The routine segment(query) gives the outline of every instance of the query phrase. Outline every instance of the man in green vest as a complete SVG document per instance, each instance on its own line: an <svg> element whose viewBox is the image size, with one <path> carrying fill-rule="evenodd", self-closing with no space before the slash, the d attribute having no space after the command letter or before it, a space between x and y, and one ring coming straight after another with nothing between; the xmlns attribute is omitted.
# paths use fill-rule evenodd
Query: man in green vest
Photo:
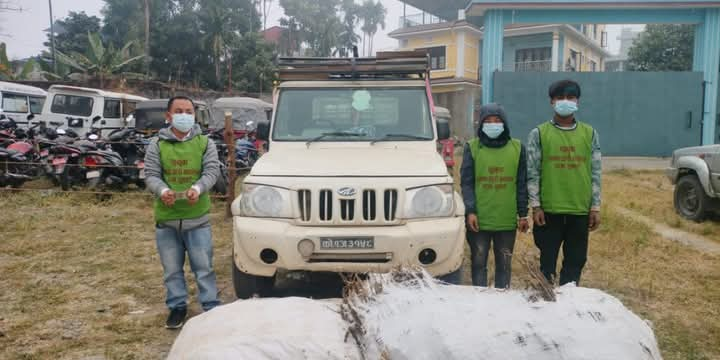
<svg viewBox="0 0 720 360"><path fill-rule="evenodd" d="M466 212L467 238L471 251L473 285L487 287L487 261L490 248L492 245L495 259L495 287L504 289L510 287L512 256L517 229L525 233L528 229L528 208L526 178L526 158L524 146L517 140L511 138L506 113L500 105L492 103L481 107L477 138L472 139L465 147L461 172L461 186Z"/></svg>
<svg viewBox="0 0 720 360"><path fill-rule="evenodd" d="M145 161L146 183L148 190L157 196L154 206L154 216L156 224L156 242L164 272L163 278L166 289L166 304L170 311L165 328L176 329L182 327L187 315L187 291L183 268L186 252L199 289L198 298L204 311L208 311L219 304L213 261L213 246L208 213L211 206L209 194L219 175L218 155L214 143L201 133L201 128L195 123L194 104L190 98L178 96L168 100L166 119L169 126L160 130L158 134L147 147Z"/></svg>
<svg viewBox="0 0 720 360"><path fill-rule="evenodd" d="M530 132L528 143L528 190L530 205L533 209L533 232L535 244L540 250L540 269L551 284L555 281L557 260L561 246L563 250L562 267L558 284L563 285L570 282L578 283L587 258L589 231L593 231L600 226L601 160L601 154L598 134L590 125L577 121L575 117L581 93L580 87L575 81L563 80L552 84L549 89L550 102L555 112L553 119L542 124Z"/></svg>

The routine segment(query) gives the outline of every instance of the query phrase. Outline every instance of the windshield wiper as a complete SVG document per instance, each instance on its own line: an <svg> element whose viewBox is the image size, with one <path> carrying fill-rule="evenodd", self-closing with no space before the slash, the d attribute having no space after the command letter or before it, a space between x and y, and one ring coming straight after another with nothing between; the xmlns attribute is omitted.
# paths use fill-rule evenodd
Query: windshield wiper
<svg viewBox="0 0 720 360"><path fill-rule="evenodd" d="M431 138L421 136L406 134L387 134L381 138L375 139L370 143L372 145L378 142L383 141L387 141L399 138L404 139L405 139L428 141L433 139Z"/></svg>
<svg viewBox="0 0 720 360"><path fill-rule="evenodd" d="M347 132L326 132L321 135L314 138L306 142L306 146L308 147L314 142L316 142L330 136L341 137L364 137L368 135L363 133Z"/></svg>

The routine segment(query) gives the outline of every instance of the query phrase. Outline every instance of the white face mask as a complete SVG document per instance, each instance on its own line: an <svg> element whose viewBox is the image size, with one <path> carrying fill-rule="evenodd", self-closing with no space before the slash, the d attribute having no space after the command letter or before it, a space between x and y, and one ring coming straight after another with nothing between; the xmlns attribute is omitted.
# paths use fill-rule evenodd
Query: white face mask
<svg viewBox="0 0 720 360"><path fill-rule="evenodd" d="M499 137L504 131L504 124L500 123L484 123L482 127L482 131L491 139L495 139Z"/></svg>
<svg viewBox="0 0 720 360"><path fill-rule="evenodd" d="M569 116L577 112L578 108L576 101L566 100L557 100L554 105L554 109L557 114L563 117Z"/></svg>
<svg viewBox="0 0 720 360"><path fill-rule="evenodd" d="M194 115L182 113L180 114L172 114L172 121L171 126L181 132L186 133L190 131L193 127L195 122Z"/></svg>

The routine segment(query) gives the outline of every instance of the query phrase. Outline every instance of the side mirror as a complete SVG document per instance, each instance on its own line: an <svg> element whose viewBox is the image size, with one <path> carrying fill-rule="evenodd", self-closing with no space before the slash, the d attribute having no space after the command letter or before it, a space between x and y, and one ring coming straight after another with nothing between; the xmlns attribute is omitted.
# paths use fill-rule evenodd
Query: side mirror
<svg viewBox="0 0 720 360"><path fill-rule="evenodd" d="M99 116L94 117L92 120L92 124L93 124L101 120L102 118L102 117L98 115Z"/></svg>
<svg viewBox="0 0 720 360"><path fill-rule="evenodd" d="M437 122L437 128L438 140L445 140L450 138L450 128L449 123L447 120L443 119L438 119Z"/></svg>
<svg viewBox="0 0 720 360"><path fill-rule="evenodd" d="M268 121L259 121L257 125L257 139L265 141L269 141L270 129L270 122Z"/></svg>
<svg viewBox="0 0 720 360"><path fill-rule="evenodd" d="M35 115L31 113L32 114L27 115L27 120L29 121L35 118Z"/></svg>

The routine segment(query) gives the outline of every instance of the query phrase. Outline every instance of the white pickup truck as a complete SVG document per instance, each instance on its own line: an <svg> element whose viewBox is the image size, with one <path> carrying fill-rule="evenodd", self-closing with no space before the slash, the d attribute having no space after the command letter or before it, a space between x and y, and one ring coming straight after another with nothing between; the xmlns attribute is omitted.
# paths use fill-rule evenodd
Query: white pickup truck
<svg viewBox="0 0 720 360"><path fill-rule="evenodd" d="M720 212L720 145L710 145L706 146L684 148L674 151L670 167L666 170L668 177L672 183L676 185L674 196L674 206L679 215L691 220L702 221L711 211Z"/></svg>
<svg viewBox="0 0 720 360"><path fill-rule="evenodd" d="M258 138L269 141L269 151L260 158L243 182L242 193L231 205L234 217L233 278L236 295L240 298L268 294L272 289L277 270L351 273L386 272L399 265L420 265L434 275L453 282L459 281L465 238L464 209L460 196L454 190L453 181L436 147L436 141L449 138L449 124L434 117L428 81L429 69L426 53L380 53L377 58L351 58L345 59L295 58L281 59L272 120L258 125Z"/></svg>

